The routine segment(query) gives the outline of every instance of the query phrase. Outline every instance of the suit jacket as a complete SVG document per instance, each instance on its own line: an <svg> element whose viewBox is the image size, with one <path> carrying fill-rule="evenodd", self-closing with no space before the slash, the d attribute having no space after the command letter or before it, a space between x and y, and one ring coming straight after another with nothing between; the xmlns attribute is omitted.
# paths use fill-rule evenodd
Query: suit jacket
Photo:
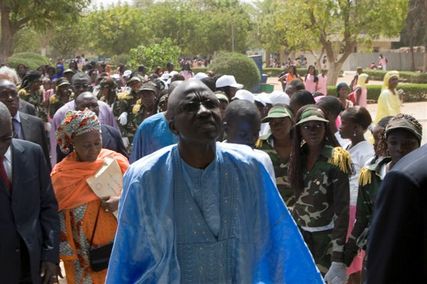
<svg viewBox="0 0 427 284"><path fill-rule="evenodd" d="M12 168L12 188L10 192L0 180L0 278L2 283L18 283L20 276L20 265L21 251L25 248L28 252L31 276L33 283L40 283L40 265L43 260L55 263L59 263L59 221L57 203L52 188L48 170L42 150L37 144L17 139L12 139L11 146ZM20 245L21 241L26 247Z"/></svg>
<svg viewBox="0 0 427 284"><path fill-rule="evenodd" d="M19 111L25 113L35 116L36 114L35 107L30 103L24 100L20 99L19 100Z"/></svg>
<svg viewBox="0 0 427 284"><path fill-rule="evenodd" d="M427 173L426 169L427 161L427 144L422 147L408 154L399 161L386 176L381 185L375 205L375 209L368 239L367 278L367 283L371 284L394 283L427 283Z"/></svg>
<svg viewBox="0 0 427 284"><path fill-rule="evenodd" d="M50 170L50 161L49 154L48 141L47 134L45 130L44 123L41 119L35 116L24 113L19 111L18 113L20 117L21 121L21 126L22 132L24 136L24 140L32 142L37 144L41 146Z"/></svg>
<svg viewBox="0 0 427 284"><path fill-rule="evenodd" d="M127 158L128 158L128 154L125 146L124 145L120 132L115 128L108 125L102 124L101 126L102 144L102 148L108 149L116 152L121 154ZM57 163L58 163L64 159L67 155L68 154L65 154L61 151L59 146L57 145L56 151L57 159ZM72 146L71 148L70 146L71 151L73 150Z"/></svg>

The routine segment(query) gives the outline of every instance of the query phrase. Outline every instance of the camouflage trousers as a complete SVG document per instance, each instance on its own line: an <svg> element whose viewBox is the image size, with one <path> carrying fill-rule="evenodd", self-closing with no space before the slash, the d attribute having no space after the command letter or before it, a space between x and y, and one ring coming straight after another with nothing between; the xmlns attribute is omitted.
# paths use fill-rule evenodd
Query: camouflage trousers
<svg viewBox="0 0 427 284"><path fill-rule="evenodd" d="M331 264L332 247L331 236L332 230L329 230L317 232L309 232L304 230L300 228L301 233L311 253L318 268L323 276L327 272Z"/></svg>

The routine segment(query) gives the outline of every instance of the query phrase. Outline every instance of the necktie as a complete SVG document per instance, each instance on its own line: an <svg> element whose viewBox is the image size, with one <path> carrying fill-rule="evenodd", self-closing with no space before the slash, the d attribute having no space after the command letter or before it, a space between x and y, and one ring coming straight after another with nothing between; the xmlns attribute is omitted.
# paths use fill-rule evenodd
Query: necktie
<svg viewBox="0 0 427 284"><path fill-rule="evenodd" d="M3 163L4 157L2 156L0 156L0 181L3 182L3 183L8 190L11 190L11 187L12 185L8 177Z"/></svg>
<svg viewBox="0 0 427 284"><path fill-rule="evenodd" d="M12 118L13 134L13 138L22 139L23 139L22 134L21 125L19 121L14 118Z"/></svg>

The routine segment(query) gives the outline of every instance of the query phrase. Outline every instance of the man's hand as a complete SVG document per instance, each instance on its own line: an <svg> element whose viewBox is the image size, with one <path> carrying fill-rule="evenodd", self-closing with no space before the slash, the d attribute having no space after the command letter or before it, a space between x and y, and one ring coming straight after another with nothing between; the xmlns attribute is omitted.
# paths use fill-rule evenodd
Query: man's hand
<svg viewBox="0 0 427 284"><path fill-rule="evenodd" d="M344 263L338 262L332 262L331 266L326 274L324 279L327 283L332 284L345 284L347 281L348 277L346 273L347 269L346 265Z"/></svg>
<svg viewBox="0 0 427 284"><path fill-rule="evenodd" d="M63 278L59 265L54 263L45 261L41 263L40 275L44 284L51 284L58 283L58 276L62 278Z"/></svg>
<svg viewBox="0 0 427 284"><path fill-rule="evenodd" d="M113 212L117 210L118 209L118 205L120 198L120 196L107 196L109 197L105 197L101 198L101 205L106 212Z"/></svg>
<svg viewBox="0 0 427 284"><path fill-rule="evenodd" d="M123 114L122 112L118 118L119 123L124 126L125 125L128 123L128 114L127 112L123 112Z"/></svg>

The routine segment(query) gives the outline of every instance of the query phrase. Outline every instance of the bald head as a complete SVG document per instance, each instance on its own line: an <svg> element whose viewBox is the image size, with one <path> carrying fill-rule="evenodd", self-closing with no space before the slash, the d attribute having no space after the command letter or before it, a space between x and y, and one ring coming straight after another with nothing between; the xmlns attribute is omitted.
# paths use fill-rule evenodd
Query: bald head
<svg viewBox="0 0 427 284"><path fill-rule="evenodd" d="M169 120L174 117L180 102L189 94L204 95L209 95L217 101L216 97L212 91L204 84L199 80L194 79L190 79L178 84L173 90L169 96L166 116Z"/></svg>
<svg viewBox="0 0 427 284"><path fill-rule="evenodd" d="M87 108L92 111L98 116L99 116L99 108L98 99L90 92L84 92L82 93L76 97L75 102L75 110L83 111Z"/></svg>

